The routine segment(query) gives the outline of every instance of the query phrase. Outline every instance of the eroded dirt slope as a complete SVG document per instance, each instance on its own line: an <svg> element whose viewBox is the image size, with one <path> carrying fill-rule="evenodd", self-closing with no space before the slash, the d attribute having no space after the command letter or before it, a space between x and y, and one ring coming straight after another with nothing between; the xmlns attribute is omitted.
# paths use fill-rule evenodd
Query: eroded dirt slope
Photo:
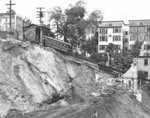
<svg viewBox="0 0 150 118"><path fill-rule="evenodd" d="M32 45L28 43L15 41L5 42L0 41L0 46L0 115L3 116L7 114L9 109L15 109L19 110L23 113L29 112L40 109L46 104L50 104L66 97L67 101L71 104L86 100L91 94L91 93L99 90L97 74L101 80L106 74L108 79L111 75L104 73L98 73L94 70L85 64L73 62L74 61L69 61L66 57L61 54L50 48L44 48L37 45Z"/></svg>

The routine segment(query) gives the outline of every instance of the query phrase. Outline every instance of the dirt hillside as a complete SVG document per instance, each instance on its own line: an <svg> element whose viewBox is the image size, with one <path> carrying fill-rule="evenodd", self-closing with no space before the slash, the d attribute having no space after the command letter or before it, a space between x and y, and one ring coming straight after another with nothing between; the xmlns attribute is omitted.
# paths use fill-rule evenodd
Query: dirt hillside
<svg viewBox="0 0 150 118"><path fill-rule="evenodd" d="M0 116L7 118L150 118L149 109L144 106L135 100L132 94L122 89L123 88L118 89L114 82L113 76L109 74L102 71L98 71L92 68L87 64L81 62L79 63L74 60L69 60L67 56L61 54L53 49L49 48L42 47L28 42L20 42L15 40L13 41L1 41L0 44Z"/></svg>

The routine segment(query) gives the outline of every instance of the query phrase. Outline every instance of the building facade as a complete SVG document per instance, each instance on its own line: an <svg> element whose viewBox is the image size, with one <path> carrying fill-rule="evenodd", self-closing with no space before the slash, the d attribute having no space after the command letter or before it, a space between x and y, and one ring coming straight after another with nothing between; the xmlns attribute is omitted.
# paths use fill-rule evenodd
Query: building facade
<svg viewBox="0 0 150 118"><path fill-rule="evenodd" d="M125 48L126 49L128 48L129 32L129 26L127 25L122 21L103 21L100 25L98 31L98 52L100 53L104 53L106 49L107 46L111 43L113 43L118 51L119 52Z"/></svg>
<svg viewBox="0 0 150 118"><path fill-rule="evenodd" d="M138 56L140 57L136 58L137 64L138 73L138 77L145 77L145 79L149 79L150 81L150 56Z"/></svg>
<svg viewBox="0 0 150 118"><path fill-rule="evenodd" d="M150 55L150 20L129 20L130 37L129 44L129 49L131 50L136 41L143 42L143 43L140 55L142 56L146 56Z"/></svg>
<svg viewBox="0 0 150 118"><path fill-rule="evenodd" d="M31 21L28 19L21 16L17 14L13 11L12 13L11 20L11 30L10 28L10 22L9 13L0 13L0 30L3 31L7 31L12 30L17 32L18 34L22 34L23 32L23 27L27 26L31 24Z"/></svg>

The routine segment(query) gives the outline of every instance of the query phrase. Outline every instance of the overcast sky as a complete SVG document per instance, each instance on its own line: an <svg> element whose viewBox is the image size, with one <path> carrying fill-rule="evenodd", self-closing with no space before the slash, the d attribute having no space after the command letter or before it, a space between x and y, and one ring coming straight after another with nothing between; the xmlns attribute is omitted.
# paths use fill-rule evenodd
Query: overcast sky
<svg viewBox="0 0 150 118"><path fill-rule="evenodd" d="M86 4L87 11L90 12L96 9L100 9L103 13L104 19L102 20L124 20L126 24L127 22L128 24L128 20L141 19L150 19L150 0L84 0ZM16 10L17 13L27 17L31 19L34 23L37 23L38 20L36 18L36 7L45 7L45 10L47 10L54 7L55 6L59 6L64 9L65 8L71 3L74 3L79 0L12 0L16 5L12 7ZM6 11L6 5L4 5L10 1L8 0L0 0L0 12L2 12Z"/></svg>

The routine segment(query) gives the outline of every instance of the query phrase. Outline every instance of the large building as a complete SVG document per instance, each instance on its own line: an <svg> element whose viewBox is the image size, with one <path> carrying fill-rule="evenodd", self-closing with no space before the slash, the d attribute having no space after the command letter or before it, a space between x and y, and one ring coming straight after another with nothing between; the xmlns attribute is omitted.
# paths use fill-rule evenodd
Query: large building
<svg viewBox="0 0 150 118"><path fill-rule="evenodd" d="M11 23L11 30L13 30L18 32L18 34L23 33L23 27L27 26L32 23L31 22L29 19L28 19L17 14L13 11L12 10ZM9 13L0 13L0 30L3 31L9 31L10 29L10 22Z"/></svg>
<svg viewBox="0 0 150 118"><path fill-rule="evenodd" d="M100 24L98 34L98 52L100 53L104 53L106 49L107 46L111 43L113 43L118 51L119 52L124 49L128 49L129 32L129 26L122 21L104 21Z"/></svg>
<svg viewBox="0 0 150 118"><path fill-rule="evenodd" d="M141 51L141 54L139 55L143 56L147 56L150 55L150 20L129 20L130 35L129 48L129 49L133 49L132 48L136 41L144 42L143 43Z"/></svg>

